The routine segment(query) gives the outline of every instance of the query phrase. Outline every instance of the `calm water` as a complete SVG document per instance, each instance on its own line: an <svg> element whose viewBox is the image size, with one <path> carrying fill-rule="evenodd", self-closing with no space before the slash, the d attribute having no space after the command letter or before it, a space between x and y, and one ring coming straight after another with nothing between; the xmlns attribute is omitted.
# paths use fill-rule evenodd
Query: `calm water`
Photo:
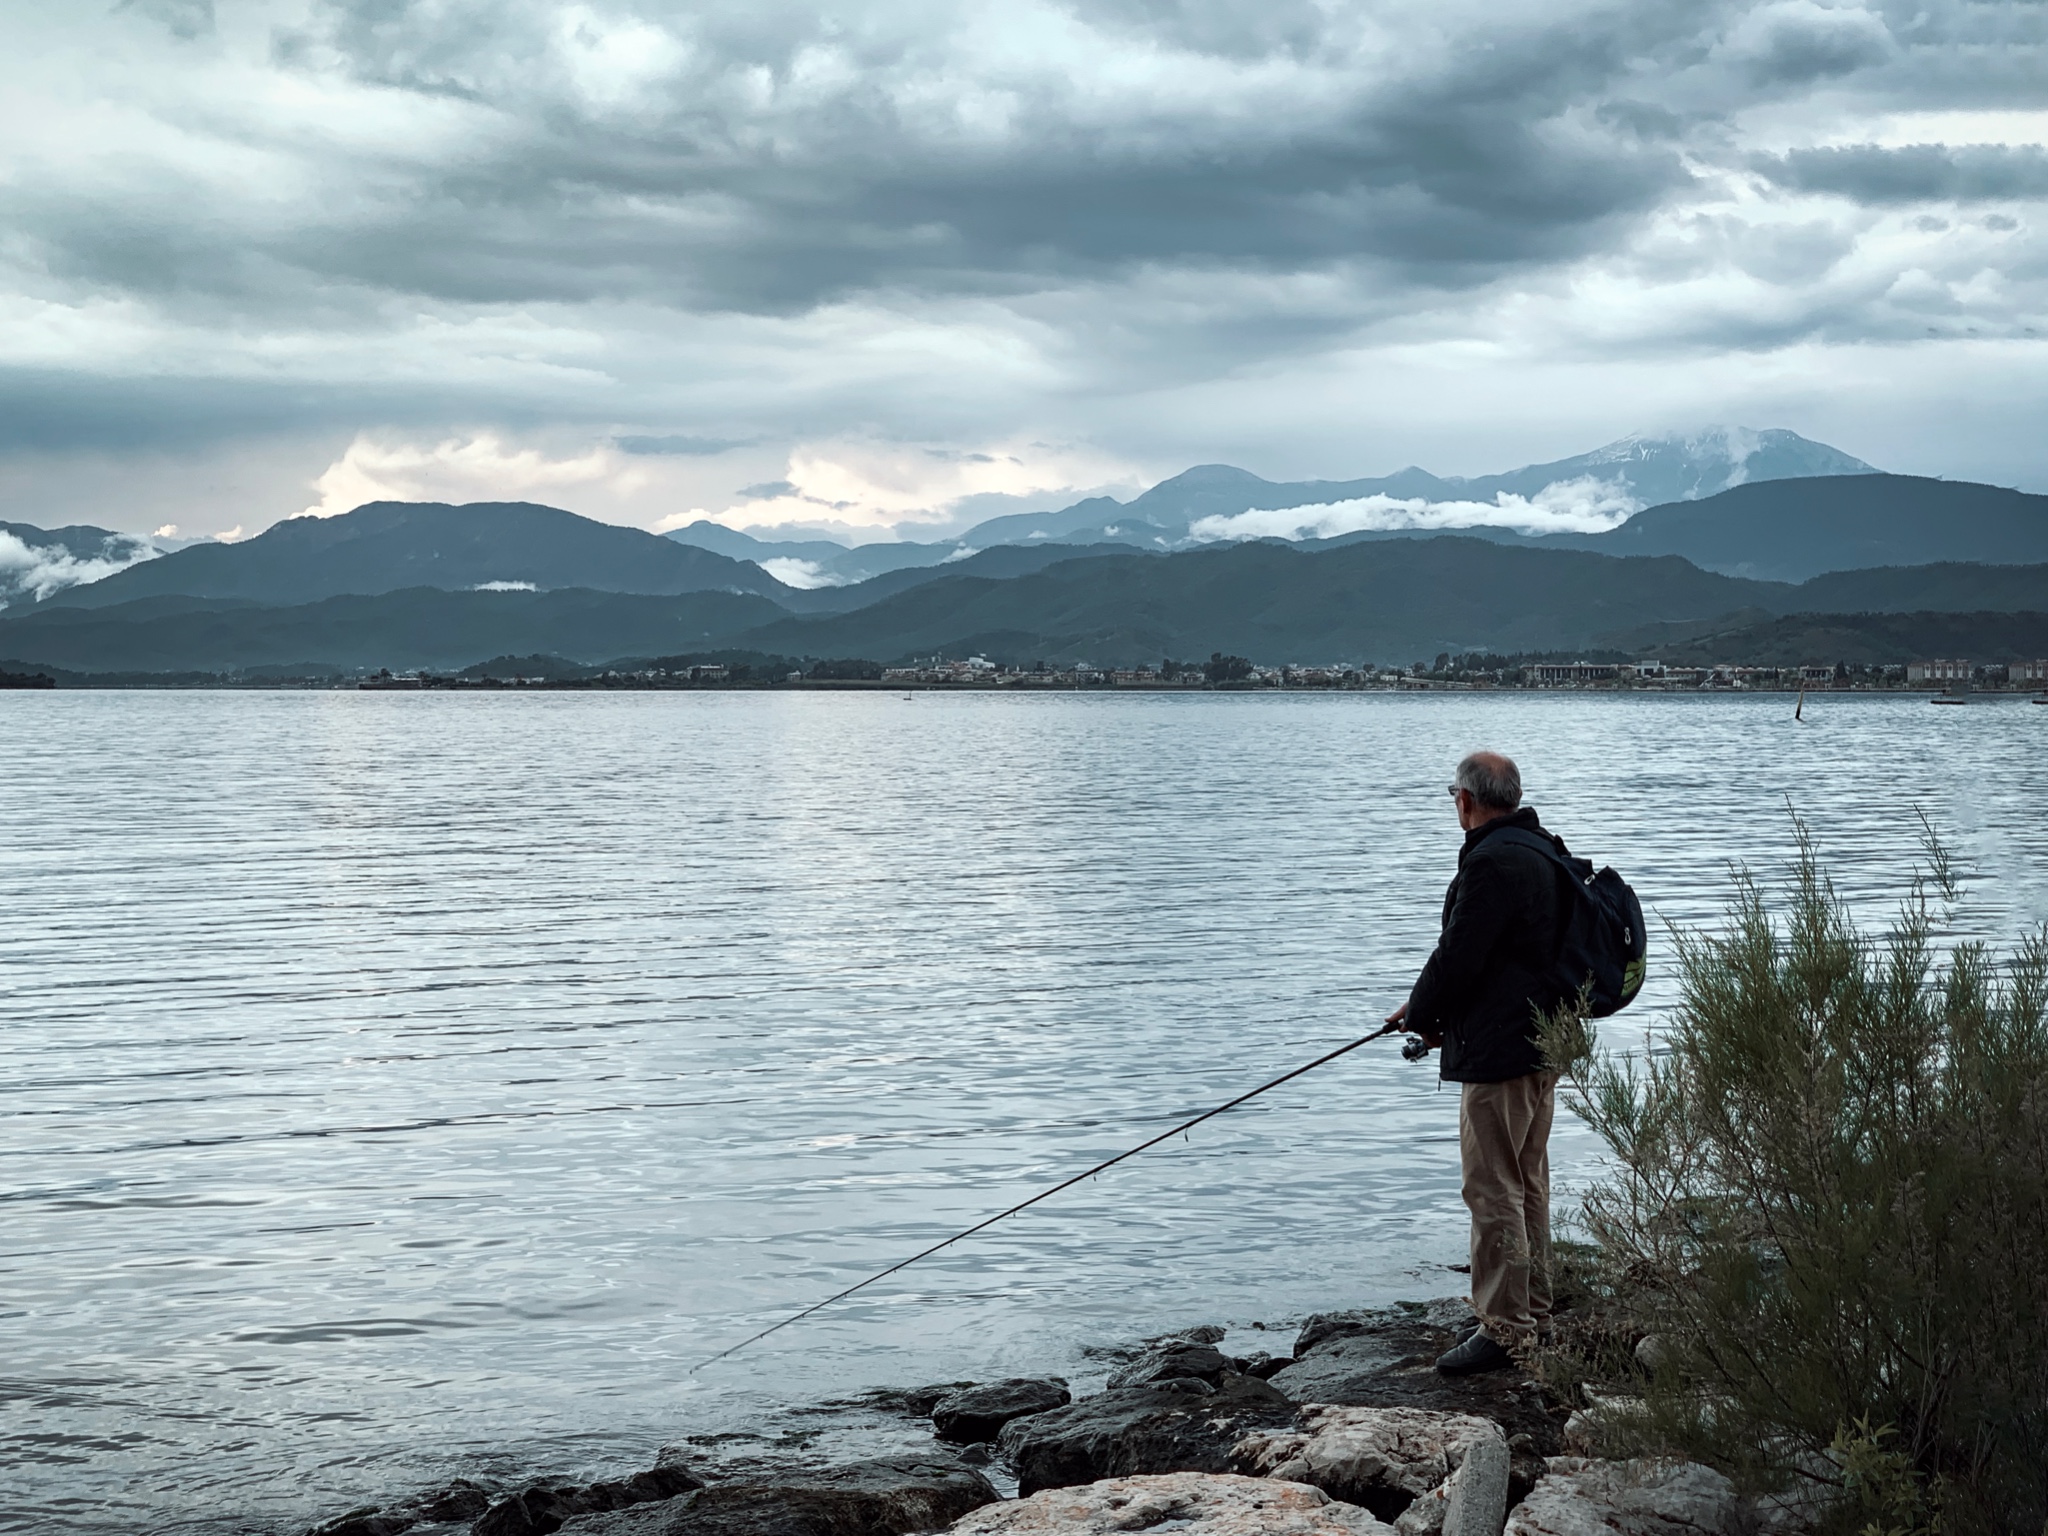
<svg viewBox="0 0 2048 1536"><path fill-rule="evenodd" d="M2003 939L2048 916L2047 709L1820 696L1795 727L1788 699L1538 697L448 696L55 693L0 696L0 1527L45 1532L270 1532L446 1473L622 1467L676 1436L765 1421L773 1406L874 1385L1086 1366L1080 1348L1200 1320L1280 1323L1319 1307L1455 1291L1463 1241L1452 1099L1387 1044L1333 1066L697 1377L689 1365L740 1336L1197 1109L1353 1037L1399 999L1429 945L1458 838L1443 786L1461 750L1494 744L1522 761L1532 803L1583 853L1620 865L1659 914L1685 925L1718 917L1728 859L1775 869L1787 845L1786 797L1809 818L1845 889L1881 916L1914 861L1916 804L1951 834L1973 880L1960 929ZM1669 971L1655 979L1613 1041L1633 1040L1670 1003ZM1560 1127L1560 1172L1584 1178L1589 1138Z"/></svg>

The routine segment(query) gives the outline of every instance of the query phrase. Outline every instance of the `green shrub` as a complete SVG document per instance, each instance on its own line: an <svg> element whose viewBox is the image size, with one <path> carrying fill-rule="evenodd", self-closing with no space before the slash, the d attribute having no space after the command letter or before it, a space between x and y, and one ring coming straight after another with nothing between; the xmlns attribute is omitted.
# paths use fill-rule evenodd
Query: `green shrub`
<svg viewBox="0 0 2048 1536"><path fill-rule="evenodd" d="M1613 1382L1617 1369L1640 1371L1644 1413L1626 1416L1631 1449L1677 1452L1715 1463L1752 1487L1802 1488L1826 1498L1836 1529L1877 1533L2043 1533L2048 1511L2048 934L2032 934L2002 959L1975 943L1937 949L1935 908L1956 898L1946 856L1930 833L1931 877L1916 879L1896 925L1881 938L1859 933L1799 827L1798 856L1779 911L1747 874L1739 874L1725 932L1677 937L1681 1000L1668 1030L1640 1063L1597 1054L1588 1021L1568 1013L1550 1022L1545 1045L1565 1076L1565 1101L1605 1139L1613 1164L1583 1203L1597 1328L1581 1325L1578 1370ZM1653 1372L1615 1348L1616 1336L1656 1335Z"/></svg>

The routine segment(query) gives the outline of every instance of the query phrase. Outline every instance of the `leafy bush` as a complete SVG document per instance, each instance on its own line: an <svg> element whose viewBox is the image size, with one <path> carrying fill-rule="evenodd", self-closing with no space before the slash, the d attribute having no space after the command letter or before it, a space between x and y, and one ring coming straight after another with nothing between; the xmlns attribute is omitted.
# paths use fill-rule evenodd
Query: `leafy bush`
<svg viewBox="0 0 2048 1536"><path fill-rule="evenodd" d="M1753 1487L1804 1488L1825 1498L1837 1528L1875 1533L2042 1533L2048 1513L2048 932L2030 935L2003 959L1974 943L1937 951L1935 908L1956 898L1946 855L1930 833L1931 874L1916 880L1895 926L1881 938L1858 932L1802 828L1782 913L1741 873L1724 933L1678 936L1681 1002L1660 1047L1639 1063L1594 1053L1591 1025L1568 1011L1549 1023L1545 1047L1566 1075L1565 1098L1612 1149L1612 1173L1585 1198L1597 1326L1582 1326L1575 1369L1595 1377L1640 1370L1644 1412L1617 1417L1634 1449L1680 1452L1721 1466ZM1614 1343L1654 1334L1645 1369Z"/></svg>

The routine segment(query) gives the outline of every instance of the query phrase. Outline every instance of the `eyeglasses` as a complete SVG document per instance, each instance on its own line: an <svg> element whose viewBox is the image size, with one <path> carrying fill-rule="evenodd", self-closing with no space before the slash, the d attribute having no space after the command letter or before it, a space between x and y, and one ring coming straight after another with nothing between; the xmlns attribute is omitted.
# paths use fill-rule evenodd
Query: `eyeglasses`
<svg viewBox="0 0 2048 1536"><path fill-rule="evenodd" d="M1454 784L1448 787L1448 794L1454 798L1461 793L1461 786Z"/></svg>

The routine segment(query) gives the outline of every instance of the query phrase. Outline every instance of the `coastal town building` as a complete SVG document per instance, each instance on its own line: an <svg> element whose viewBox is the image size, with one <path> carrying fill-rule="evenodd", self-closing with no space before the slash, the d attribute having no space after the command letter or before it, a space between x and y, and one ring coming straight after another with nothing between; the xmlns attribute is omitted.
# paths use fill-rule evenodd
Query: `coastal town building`
<svg viewBox="0 0 2048 1536"><path fill-rule="evenodd" d="M1966 660L1937 659L1909 663L1907 667L1907 679L1909 683L1930 682L1969 682L1972 677L1972 665Z"/></svg>
<svg viewBox="0 0 2048 1536"><path fill-rule="evenodd" d="M1565 686L1584 683L1617 680L1621 669L1617 664L1572 662L1568 663L1542 663L1532 668L1536 683L1545 686Z"/></svg>

